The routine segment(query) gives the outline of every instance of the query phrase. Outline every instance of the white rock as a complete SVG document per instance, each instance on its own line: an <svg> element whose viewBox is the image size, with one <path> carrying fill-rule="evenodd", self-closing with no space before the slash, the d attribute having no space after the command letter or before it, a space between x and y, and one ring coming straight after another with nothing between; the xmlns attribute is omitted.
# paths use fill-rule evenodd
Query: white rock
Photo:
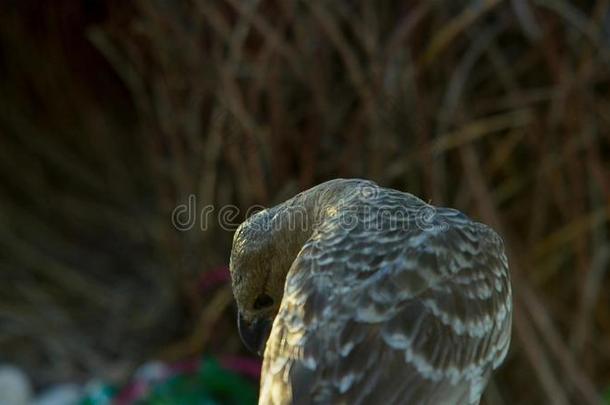
<svg viewBox="0 0 610 405"><path fill-rule="evenodd" d="M32 395L32 388L29 379L22 370L10 365L0 365L0 394L0 405L29 405Z"/></svg>

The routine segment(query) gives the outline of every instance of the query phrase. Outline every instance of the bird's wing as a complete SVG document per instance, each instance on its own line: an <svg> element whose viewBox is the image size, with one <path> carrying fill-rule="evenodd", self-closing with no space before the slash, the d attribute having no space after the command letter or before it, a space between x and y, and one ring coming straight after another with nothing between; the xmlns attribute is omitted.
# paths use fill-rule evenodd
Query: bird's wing
<svg viewBox="0 0 610 405"><path fill-rule="evenodd" d="M512 306L509 276L501 239L488 227L471 221L457 210L439 209L426 221L409 225L409 229L387 229L373 231L362 228L363 221L352 227L331 225L318 231L300 252L289 273L281 306L266 347L259 404L357 404L366 403L409 404L470 404L478 402L492 370L503 361L509 346Z"/></svg>

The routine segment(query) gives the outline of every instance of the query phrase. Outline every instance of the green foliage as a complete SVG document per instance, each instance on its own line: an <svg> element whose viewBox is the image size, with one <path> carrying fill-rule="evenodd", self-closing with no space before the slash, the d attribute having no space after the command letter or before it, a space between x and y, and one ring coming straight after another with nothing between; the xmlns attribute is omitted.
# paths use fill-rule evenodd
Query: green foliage
<svg viewBox="0 0 610 405"><path fill-rule="evenodd" d="M166 382L155 386L149 397L137 403L143 405L253 405L257 403L257 393L252 384L235 374L221 368L215 360L208 358L203 361L200 371L192 375L180 375L172 378Z"/></svg>

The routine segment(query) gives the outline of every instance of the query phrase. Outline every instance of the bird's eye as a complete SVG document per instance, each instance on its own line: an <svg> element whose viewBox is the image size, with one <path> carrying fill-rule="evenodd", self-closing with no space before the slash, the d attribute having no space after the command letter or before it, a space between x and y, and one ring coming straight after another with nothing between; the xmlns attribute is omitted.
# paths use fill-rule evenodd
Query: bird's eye
<svg viewBox="0 0 610 405"><path fill-rule="evenodd" d="M258 296L254 302L253 307L254 310L258 310L266 308L272 305L273 305L273 299L267 294L262 294Z"/></svg>

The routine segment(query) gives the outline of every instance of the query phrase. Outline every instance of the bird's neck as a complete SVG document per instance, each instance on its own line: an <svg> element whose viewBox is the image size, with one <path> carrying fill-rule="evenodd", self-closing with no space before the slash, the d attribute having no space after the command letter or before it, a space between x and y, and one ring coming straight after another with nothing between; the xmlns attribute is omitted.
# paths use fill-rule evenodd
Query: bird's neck
<svg viewBox="0 0 610 405"><path fill-rule="evenodd" d="M340 210L347 191L345 183L327 182L301 193L276 207L277 211L272 215L276 215L276 220L279 221L275 237L276 241L275 245L281 245L286 247L286 256L290 258L290 264L294 260L303 246L311 237L328 215L332 215L332 211Z"/></svg>
<svg viewBox="0 0 610 405"><path fill-rule="evenodd" d="M273 256L275 263L271 270L281 274L273 274L268 278L271 285L269 286L272 291L283 291L286 278L294 261L303 247L329 215L334 215L343 208L344 204L349 203L354 194L360 192L358 185L373 187L374 183L340 179L324 183L299 194L287 201L270 209L267 213L266 221L270 221L273 225L271 244L274 248Z"/></svg>

